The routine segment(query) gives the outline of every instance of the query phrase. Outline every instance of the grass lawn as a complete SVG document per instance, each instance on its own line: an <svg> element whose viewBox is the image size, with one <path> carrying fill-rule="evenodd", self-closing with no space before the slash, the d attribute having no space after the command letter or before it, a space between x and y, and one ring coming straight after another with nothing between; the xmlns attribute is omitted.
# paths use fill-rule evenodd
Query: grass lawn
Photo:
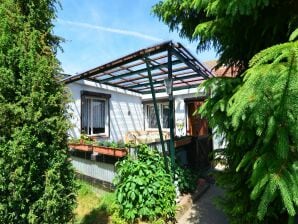
<svg viewBox="0 0 298 224"><path fill-rule="evenodd" d="M106 224L110 223L109 219L109 215L104 207L101 202L103 198L109 197L110 196L108 195L112 193L104 192L95 192L92 188L91 186L84 182L80 181L79 182L80 187L79 189L77 199L77 208L75 209L76 219L76 224Z"/></svg>
<svg viewBox="0 0 298 224"><path fill-rule="evenodd" d="M79 181L80 188L79 189L77 199L77 207L74 211L76 215L75 220L75 224L128 224L124 220L119 217L119 213L114 211L117 211L117 207L115 204L115 195L112 193L101 191L97 191L93 189L90 185L82 181ZM138 224L150 224L147 222L137 221ZM161 220L152 223L158 224L165 223Z"/></svg>

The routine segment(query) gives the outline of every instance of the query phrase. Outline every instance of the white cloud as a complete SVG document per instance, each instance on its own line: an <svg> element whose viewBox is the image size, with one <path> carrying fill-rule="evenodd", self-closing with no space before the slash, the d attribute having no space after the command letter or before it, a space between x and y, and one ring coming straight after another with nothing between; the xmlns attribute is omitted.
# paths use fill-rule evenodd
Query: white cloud
<svg viewBox="0 0 298 224"><path fill-rule="evenodd" d="M121 29L118 29L101 26L85 23L58 19L57 21L58 23L63 24L75 26L83 28L85 28L99 30L107 32L115 33L124 35L131 36L148 40L156 42L160 42L164 40L163 39L148 35L144 34L139 32Z"/></svg>

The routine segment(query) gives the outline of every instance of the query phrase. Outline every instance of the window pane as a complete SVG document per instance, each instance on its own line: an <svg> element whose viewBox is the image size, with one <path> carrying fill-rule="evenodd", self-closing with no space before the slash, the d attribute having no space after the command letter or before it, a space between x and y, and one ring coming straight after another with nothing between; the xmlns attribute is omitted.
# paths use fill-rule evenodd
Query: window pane
<svg viewBox="0 0 298 224"><path fill-rule="evenodd" d="M148 105L147 108L147 116L149 128L158 128L157 121L155 114L154 107L153 105Z"/></svg>
<svg viewBox="0 0 298 224"><path fill-rule="evenodd" d="M82 97L82 114L81 118L82 122L82 133L84 133L90 135L94 134L105 133L105 101L103 100L96 99L84 97Z"/></svg>
<svg viewBox="0 0 298 224"><path fill-rule="evenodd" d="M169 106L167 105L162 105L162 127L165 128L169 128Z"/></svg>
<svg viewBox="0 0 298 224"><path fill-rule="evenodd" d="M93 132L93 134L104 133L105 131L105 101L94 99L92 99L92 111L93 117L92 116L93 124L93 128L92 126Z"/></svg>
<svg viewBox="0 0 298 224"><path fill-rule="evenodd" d="M82 97L82 113L82 133L89 134L91 134L91 128L90 130L91 122L91 100L84 97L83 99Z"/></svg>

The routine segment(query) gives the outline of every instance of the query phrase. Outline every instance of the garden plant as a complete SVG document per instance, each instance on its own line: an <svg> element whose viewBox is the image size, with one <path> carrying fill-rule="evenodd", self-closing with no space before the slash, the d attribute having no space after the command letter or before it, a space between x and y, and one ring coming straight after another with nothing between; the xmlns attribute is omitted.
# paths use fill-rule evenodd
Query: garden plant
<svg viewBox="0 0 298 224"><path fill-rule="evenodd" d="M74 171L71 165L67 151L67 132L69 125L66 111L67 95L59 78L60 67L55 55L59 45L60 39L52 34L53 25L52 21L55 17L57 1L53 0L32 0L28 1L18 0L2 0L0 6L0 121L0 223L12 224L41 223L67 223L73 220L73 211L76 199L74 192L76 187Z"/></svg>
<svg viewBox="0 0 298 224"><path fill-rule="evenodd" d="M129 157L119 162L116 167L117 169L117 175L114 181L116 188L116 199L120 209L120 216L126 220L132 222L137 219L153 221L160 219L167 221L173 219L175 215L175 198L176 196L175 187L173 183L171 175L165 170L163 159L159 153L155 150L151 149L146 145L139 145L138 147L136 159Z"/></svg>
<svg viewBox="0 0 298 224"><path fill-rule="evenodd" d="M222 151L224 157L226 161L226 169L218 175L216 181L226 191L225 196L218 203L228 216L230 223L294 223L294 217L298 211L298 174L297 169L298 159L297 155L298 149L298 49L297 41L298 13L298 1L266 0L257 1L253 0L236 1L214 0L207 1L195 0L165 0L158 3L153 9L154 13L173 30L178 30L181 36L185 37L192 41L198 41L198 50L208 49L212 46L217 52L219 56L217 67L224 65L236 71L234 78L228 77L219 77L211 79L205 82L202 87L211 93L205 104L199 111L208 121L210 126L217 130L217 133L224 137L226 144L226 149Z"/></svg>

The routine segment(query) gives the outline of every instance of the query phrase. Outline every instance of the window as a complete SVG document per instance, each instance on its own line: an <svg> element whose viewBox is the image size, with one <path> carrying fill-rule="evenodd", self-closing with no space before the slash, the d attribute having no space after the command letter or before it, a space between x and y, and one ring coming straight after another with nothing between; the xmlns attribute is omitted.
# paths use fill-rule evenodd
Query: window
<svg viewBox="0 0 298 224"><path fill-rule="evenodd" d="M167 105L163 104L161 105L162 117L161 121L162 123L162 128L169 128L169 106Z"/></svg>
<svg viewBox="0 0 298 224"><path fill-rule="evenodd" d="M84 133L88 135L108 135L109 123L108 103L108 99L111 95L96 93L92 93L84 91L83 91L81 99L82 100L81 123L81 129L82 133Z"/></svg>
<svg viewBox="0 0 298 224"><path fill-rule="evenodd" d="M149 105L145 105L146 109L146 116L145 114L146 120L146 128L158 128L158 126L154 108L154 105L152 104L147 104ZM169 107L167 103L159 103L157 104L160 116L161 127L164 128L169 128Z"/></svg>

